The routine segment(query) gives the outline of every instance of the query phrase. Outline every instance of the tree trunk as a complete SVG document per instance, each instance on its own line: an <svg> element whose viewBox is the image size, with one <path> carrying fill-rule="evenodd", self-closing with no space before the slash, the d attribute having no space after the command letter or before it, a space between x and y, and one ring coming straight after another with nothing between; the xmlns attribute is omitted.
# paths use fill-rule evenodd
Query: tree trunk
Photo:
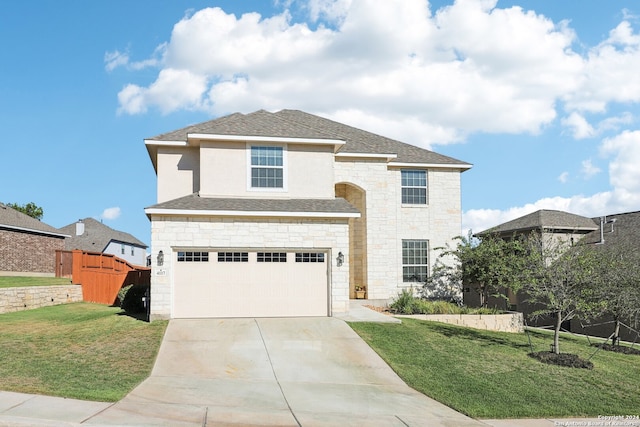
<svg viewBox="0 0 640 427"><path fill-rule="evenodd" d="M620 321L618 317L614 318L615 325L614 334L613 333L612 344L613 346L619 345L620 337L619 339L620 327Z"/></svg>
<svg viewBox="0 0 640 427"><path fill-rule="evenodd" d="M482 287L479 293L480 301L480 307L485 307L487 303L487 297L485 293L485 289L483 288Z"/></svg>
<svg viewBox="0 0 640 427"><path fill-rule="evenodd" d="M559 311L555 314L557 315L555 329L554 338L553 351L556 355L560 353L559 348L559 335L561 327L562 321L562 313L563 312Z"/></svg>

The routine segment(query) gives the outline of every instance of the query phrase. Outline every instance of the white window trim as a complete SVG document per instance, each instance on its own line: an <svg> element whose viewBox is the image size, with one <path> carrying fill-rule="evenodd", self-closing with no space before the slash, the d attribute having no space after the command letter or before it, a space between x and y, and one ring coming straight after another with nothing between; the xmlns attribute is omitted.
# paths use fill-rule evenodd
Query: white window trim
<svg viewBox="0 0 640 427"><path fill-rule="evenodd" d="M425 208L429 206L429 194L430 196L429 187L429 171L424 169L415 169L403 168L400 172L400 189L401 207L406 208ZM425 188L426 192L425 199L425 204L411 203L403 203L402 198L402 188L423 188L421 187L406 187L402 185L402 171L424 171L425 173L426 184Z"/></svg>
<svg viewBox="0 0 640 427"><path fill-rule="evenodd" d="M430 258L431 243L429 239L425 238L417 238L413 237L411 238L407 238L401 239L400 244L400 256L401 254L400 265L401 270L400 273L400 277L401 283L405 284L424 283L420 281L404 281L404 267L417 267L426 266L426 278L430 277L431 271L430 261L431 257ZM403 243L406 241L425 241L427 245L426 264L404 264L404 254Z"/></svg>
<svg viewBox="0 0 640 427"><path fill-rule="evenodd" d="M247 178L246 185L247 192L280 192L278 193L288 192L288 144L262 143L251 143L247 142L246 147L246 160L247 168L246 174ZM251 155L251 147L281 147L283 150L283 166L282 164L283 172L283 188L263 187L252 187L251 170L252 172Z"/></svg>

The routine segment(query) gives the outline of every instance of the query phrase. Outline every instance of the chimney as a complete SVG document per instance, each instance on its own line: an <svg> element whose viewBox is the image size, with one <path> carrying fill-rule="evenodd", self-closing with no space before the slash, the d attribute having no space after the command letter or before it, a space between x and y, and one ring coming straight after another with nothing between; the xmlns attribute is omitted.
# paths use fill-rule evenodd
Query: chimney
<svg viewBox="0 0 640 427"><path fill-rule="evenodd" d="M78 220L78 221L76 224L76 236L80 236L84 234L85 229L85 225L82 220Z"/></svg>

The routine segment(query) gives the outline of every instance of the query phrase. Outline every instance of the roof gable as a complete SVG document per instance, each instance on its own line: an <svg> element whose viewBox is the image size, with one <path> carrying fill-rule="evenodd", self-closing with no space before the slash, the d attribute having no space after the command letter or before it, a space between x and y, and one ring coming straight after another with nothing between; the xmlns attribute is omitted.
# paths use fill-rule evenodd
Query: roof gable
<svg viewBox="0 0 640 427"><path fill-rule="evenodd" d="M65 249L70 250L78 249L80 250L96 252L103 252L111 241L123 243L144 248L148 246L128 233L116 230L92 218L86 218L81 220L84 224L84 231L82 235L76 235L76 222L61 228L60 230L71 236L65 240Z"/></svg>
<svg viewBox="0 0 640 427"><path fill-rule="evenodd" d="M396 162L403 163L448 165L469 168L470 164L441 154L366 131L321 117L297 110L283 110L273 113L264 110L260 110L253 113L247 114L236 113L226 116L159 135L148 140L155 141L178 141L187 142L189 134L208 134L238 136L252 136L294 138L306 138L336 140L342 140L346 142L337 152L345 153L384 154L397 154Z"/></svg>
<svg viewBox="0 0 640 427"><path fill-rule="evenodd" d="M554 210L539 210L534 212L507 222L476 234L480 236L494 233L499 234L503 234L521 232L533 230L558 231L580 233L586 233L599 229L593 219L566 212Z"/></svg>

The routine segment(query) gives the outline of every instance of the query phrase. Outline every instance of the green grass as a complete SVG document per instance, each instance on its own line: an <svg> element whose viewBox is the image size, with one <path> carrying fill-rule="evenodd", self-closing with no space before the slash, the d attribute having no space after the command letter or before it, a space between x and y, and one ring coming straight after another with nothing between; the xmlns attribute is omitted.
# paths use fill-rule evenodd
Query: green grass
<svg viewBox="0 0 640 427"><path fill-rule="evenodd" d="M71 284L71 280L67 278L45 277L34 277L12 276L0 276L0 288L18 287L37 286L66 285Z"/></svg>
<svg viewBox="0 0 640 427"><path fill-rule="evenodd" d="M86 303L75 303L0 315L0 386L2 390L98 401L118 401L150 374L167 322L147 323L122 314L120 309L103 305Z"/></svg>
<svg viewBox="0 0 640 427"><path fill-rule="evenodd" d="M595 366L593 370L566 368L544 364L528 356L530 349L526 334L515 334L481 331L433 322L404 319L402 324L354 323L349 324L411 387L463 413L476 418L596 417L600 415L637 415L640 404L640 357L603 351L598 351L591 360ZM585 339L570 336L561 338L562 353L574 353L587 360L596 351ZM549 350L549 344L553 343L552 335L543 331L532 331L531 338L534 351Z"/></svg>

